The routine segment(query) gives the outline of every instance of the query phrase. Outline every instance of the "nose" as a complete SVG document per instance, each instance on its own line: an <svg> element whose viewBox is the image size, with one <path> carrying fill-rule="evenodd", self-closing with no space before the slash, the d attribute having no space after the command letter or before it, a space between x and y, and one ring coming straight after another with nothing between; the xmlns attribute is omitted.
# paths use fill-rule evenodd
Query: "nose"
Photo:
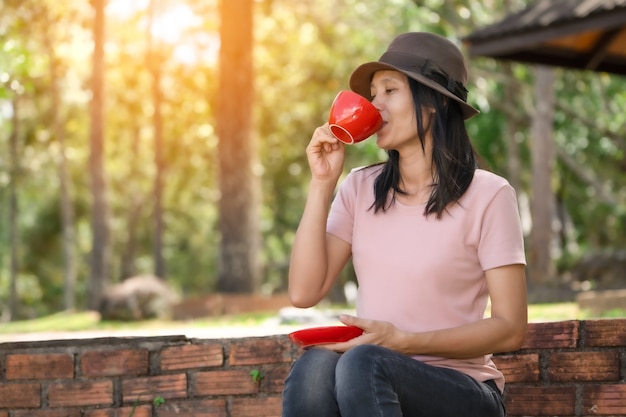
<svg viewBox="0 0 626 417"><path fill-rule="evenodd" d="M380 99L379 99L377 95L371 102L378 111L381 112L382 108L382 104Z"/></svg>

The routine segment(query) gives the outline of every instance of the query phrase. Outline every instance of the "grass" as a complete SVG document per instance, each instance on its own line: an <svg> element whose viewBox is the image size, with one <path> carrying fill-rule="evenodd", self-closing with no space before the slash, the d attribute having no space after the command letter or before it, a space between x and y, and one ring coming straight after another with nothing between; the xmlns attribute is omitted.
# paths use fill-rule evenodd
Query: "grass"
<svg viewBox="0 0 626 417"><path fill-rule="evenodd" d="M576 302L569 302L567 303L559 303L539 304L529 305L528 312L528 318L529 322L555 321L575 319L581 319L583 318Z"/></svg>
<svg viewBox="0 0 626 417"><path fill-rule="evenodd" d="M100 321L97 313L91 312L62 312L35 319L3 323L0 327L0 334L13 334L47 332L66 331L119 330L138 329L183 328L249 327L259 326L271 318L275 317L275 313L251 313L229 316L211 317L187 321L150 320L133 322ZM626 310L612 310L599 315L594 315L587 311L579 309L575 302L562 303L540 304L530 305L528 309L530 322L558 321L564 320L626 317Z"/></svg>
<svg viewBox="0 0 626 417"><path fill-rule="evenodd" d="M115 330L172 328L199 328L214 327L247 326L251 327L259 325L276 314L270 313L245 314L230 316L211 317L187 321L176 321L155 319L151 320L125 322L121 321L100 321L98 313L93 312L60 312L51 315L29 320L25 320L3 323L0 327L0 334L32 333L43 332L70 331Z"/></svg>
<svg viewBox="0 0 626 417"><path fill-rule="evenodd" d="M579 308L576 302L567 302L565 303L559 303L541 304L529 305L528 312L530 322L560 321L563 320L582 320L606 318L626 318L626 310L620 309L607 310L599 314L595 314L588 310Z"/></svg>

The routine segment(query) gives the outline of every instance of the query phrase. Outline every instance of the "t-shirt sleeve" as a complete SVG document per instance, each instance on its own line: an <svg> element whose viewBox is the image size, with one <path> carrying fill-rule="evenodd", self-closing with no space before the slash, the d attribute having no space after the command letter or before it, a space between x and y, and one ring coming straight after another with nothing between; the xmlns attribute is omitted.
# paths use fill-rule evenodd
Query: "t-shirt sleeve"
<svg viewBox="0 0 626 417"><path fill-rule="evenodd" d="M487 270L502 266L514 264L526 264L523 235L515 190L508 184L498 191L486 209L483 217L478 250L478 257L483 270Z"/></svg>
<svg viewBox="0 0 626 417"><path fill-rule="evenodd" d="M354 211L356 195L356 183L353 172L346 177L346 178L341 184L337 193L332 203L327 221L327 232L345 241L350 244L352 244L354 221Z"/></svg>

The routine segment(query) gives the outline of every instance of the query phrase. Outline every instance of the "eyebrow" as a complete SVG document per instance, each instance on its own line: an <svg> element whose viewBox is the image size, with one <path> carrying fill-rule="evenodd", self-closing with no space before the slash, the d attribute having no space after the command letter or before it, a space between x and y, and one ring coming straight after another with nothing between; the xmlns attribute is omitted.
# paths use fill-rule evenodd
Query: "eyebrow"
<svg viewBox="0 0 626 417"><path fill-rule="evenodd" d="M392 82L402 82L399 79L390 77L386 77L379 80L378 81L379 83ZM374 86L374 82L370 83L370 88L373 88Z"/></svg>

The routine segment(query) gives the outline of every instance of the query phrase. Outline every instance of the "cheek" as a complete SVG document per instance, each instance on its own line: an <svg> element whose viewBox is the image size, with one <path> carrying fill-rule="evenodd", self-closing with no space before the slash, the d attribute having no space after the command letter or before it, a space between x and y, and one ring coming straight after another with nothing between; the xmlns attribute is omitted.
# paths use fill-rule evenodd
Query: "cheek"
<svg viewBox="0 0 626 417"><path fill-rule="evenodd" d="M404 122L403 125L406 129L410 129L412 133L413 132L417 132L417 122L415 112L411 109L407 109L409 110L404 111L403 118Z"/></svg>
<svg viewBox="0 0 626 417"><path fill-rule="evenodd" d="M416 129L417 125L415 110L413 102L410 96L405 96L399 108L399 112L402 116L405 126L410 126Z"/></svg>

